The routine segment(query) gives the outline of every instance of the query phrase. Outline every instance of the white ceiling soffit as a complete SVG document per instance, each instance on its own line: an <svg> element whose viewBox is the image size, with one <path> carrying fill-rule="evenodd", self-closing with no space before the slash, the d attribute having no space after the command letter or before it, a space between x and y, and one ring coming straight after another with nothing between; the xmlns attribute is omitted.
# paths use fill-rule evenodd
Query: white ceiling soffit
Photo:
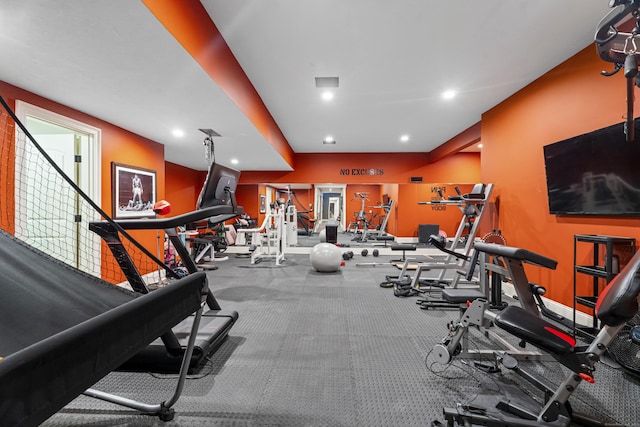
<svg viewBox="0 0 640 427"><path fill-rule="evenodd" d="M421 0L328 0L318 1L280 0L201 0L295 152L429 152L482 119L480 115L593 42L595 26L609 10L607 0L463 0L438 2ZM201 128L211 128L222 136L215 138L216 161L227 165L237 157L240 170L290 170L289 166L243 114L173 38L139 0L66 0L62 2L30 0L1 0L0 5L0 79L164 144L166 160L199 170L207 170ZM315 77L339 77L339 86L331 103L322 102ZM457 98L445 103L439 95L448 88L459 91ZM170 134L175 126L187 132L180 140ZM322 141L330 134L338 143L324 146ZM405 144L398 141L403 133L411 137Z"/></svg>
<svg viewBox="0 0 640 427"><path fill-rule="evenodd" d="M214 138L216 161L229 166L231 157L242 161L237 167L246 170L291 170L288 165L238 108L183 49L140 1L66 0L62 2L3 0L0 4L0 50L6 60L0 61L0 79L9 83L104 120L142 136L165 145L165 157L169 161L198 170L207 170L203 141L205 136L199 128L212 128L222 136ZM181 128L186 134L178 139L171 134L174 128ZM107 135L102 144L110 144Z"/></svg>
<svg viewBox="0 0 640 427"><path fill-rule="evenodd" d="M205 7L296 152L395 152L430 151L478 122L483 113L593 42L596 25L609 10L607 0L466 0L444 1L406 0L332 0L314 1L276 0L201 0ZM339 76L339 86L331 103L322 103L314 78ZM449 103L442 100L441 93L447 89L456 89L459 95ZM326 135L334 136L338 144L323 146L321 142ZM402 133L411 136L407 143L398 143Z"/></svg>

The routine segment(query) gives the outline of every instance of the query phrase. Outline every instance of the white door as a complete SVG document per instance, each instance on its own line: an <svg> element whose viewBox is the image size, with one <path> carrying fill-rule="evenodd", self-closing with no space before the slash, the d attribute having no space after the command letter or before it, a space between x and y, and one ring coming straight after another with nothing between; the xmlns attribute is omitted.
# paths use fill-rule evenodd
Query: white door
<svg viewBox="0 0 640 427"><path fill-rule="evenodd" d="M339 214L339 212L340 198L336 197L330 197L329 200L329 208L328 219L334 221L338 218Z"/></svg>
<svg viewBox="0 0 640 427"><path fill-rule="evenodd" d="M87 229L88 221L99 219L97 212L81 210L80 206L88 206L87 202L82 200L77 192L56 173L51 173L48 179L48 190L43 191L41 171L50 170L44 163L40 165L16 160L16 175L29 177L15 191L22 196L16 198L16 236L60 260L91 274L99 275L100 257L100 238ZM79 187L93 199L97 200L96 183L100 173L94 169L96 148L99 131L85 130L74 121L26 104L27 108L21 110L23 117L18 116L36 141L52 159L59 168ZM19 140L16 148L25 154L36 153L36 149L28 138L22 136ZM43 158L39 161L46 162Z"/></svg>
<svg viewBox="0 0 640 427"><path fill-rule="evenodd" d="M28 173L27 187L21 189L22 196L26 202L26 207L20 206L22 220L19 222L27 226L16 229L16 234L20 233L19 237L35 247L52 255L58 259L77 267L77 230L68 228L70 221L69 215L76 211L76 201L74 196L71 192L42 191L39 181L41 178L37 172ZM69 176L75 179L74 150L74 134L38 134L37 140L59 167ZM27 118L27 129L33 128L33 119ZM35 150L28 143L26 150Z"/></svg>

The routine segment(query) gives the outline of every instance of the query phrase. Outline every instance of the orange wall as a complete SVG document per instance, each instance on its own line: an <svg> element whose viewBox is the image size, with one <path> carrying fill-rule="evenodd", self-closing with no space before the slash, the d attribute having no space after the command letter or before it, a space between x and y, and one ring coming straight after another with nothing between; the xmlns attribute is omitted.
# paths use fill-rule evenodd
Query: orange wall
<svg viewBox="0 0 640 427"><path fill-rule="evenodd" d="M293 189L292 192L294 196L292 196L293 201L296 208L299 212L308 211L311 209L310 205L313 205L314 189L310 188L311 189Z"/></svg>
<svg viewBox="0 0 640 427"><path fill-rule="evenodd" d="M245 213L249 215L251 219L255 219L257 228L261 225L269 209L269 205L270 201L266 200L265 203L265 214L260 214L260 195L266 196L266 185L262 184L244 184L240 183L237 187L236 192L236 199L238 206L242 207Z"/></svg>
<svg viewBox="0 0 640 427"><path fill-rule="evenodd" d="M15 127L13 122L3 108L0 111L0 132L3 132L0 136L0 175L0 228L10 234L15 233L15 164L16 160L15 141ZM13 110L15 107L12 102L8 102Z"/></svg>
<svg viewBox="0 0 640 427"><path fill-rule="evenodd" d="M477 182L480 178L479 153L460 153L434 163L429 163L429 155L424 153L299 153L294 156L295 170L290 172L270 171L244 171L240 179L242 183L331 183L358 184L409 183L412 176L422 176L425 182ZM373 175L368 171L373 170Z"/></svg>
<svg viewBox="0 0 640 427"><path fill-rule="evenodd" d="M407 184L399 185L398 206L398 217L397 236L418 237L418 224L438 224L440 229L446 232L449 237L454 237L462 218L462 212L457 205L434 204L430 205L420 205L419 202L426 202L440 197L435 188L444 188L443 196L456 195L454 187L458 186L463 194L469 192L474 184L456 183L428 183L426 184Z"/></svg>
<svg viewBox="0 0 640 427"><path fill-rule="evenodd" d="M165 189L164 146L89 115L70 108L16 87L0 81L0 93L11 107L15 109L15 100L20 100L76 120L100 129L102 133L101 170L102 181L101 192L102 196L101 207L108 213L112 213L111 186L111 163L116 162L150 169L156 171L157 190L158 198L164 198Z"/></svg>
<svg viewBox="0 0 640 427"><path fill-rule="evenodd" d="M243 207L245 213L249 215L252 218L258 218L259 212L259 190L258 185L254 184L242 184L237 187L236 192L236 200L238 205Z"/></svg>
<svg viewBox="0 0 640 427"><path fill-rule="evenodd" d="M387 193L396 201L396 206L389 221L388 232L401 237L417 237L418 224L431 223L441 224L441 228L450 235L454 235L462 215L458 208L449 207L446 212L438 211L435 215L417 202L432 199L423 192L417 193L418 187L431 188L431 184L409 184L411 176L422 177L425 183L450 183L447 194L455 194L452 186L457 185L463 190L480 181L480 153L461 153L450 156L434 163L429 163L429 155L425 153L360 153L308 154L295 154L295 170L290 172L268 171L244 171L240 179L241 183L304 183L313 184L326 183L347 184L346 197L347 225L353 218L353 212L360 211L360 200L352 201L353 193L357 191L371 191L370 200L365 205L376 205L382 194Z"/></svg>
<svg viewBox="0 0 640 427"><path fill-rule="evenodd" d="M345 209L346 214L345 225L356 220L356 214L362 209L362 199L356 196L356 193L368 193L365 200L364 204L367 220L371 221L372 215L370 214L376 214L380 215L383 211L380 209L371 208L371 206L375 206L380 204L381 196L381 185L373 185L351 184L346 186ZM379 222L375 218L374 223Z"/></svg>
<svg viewBox="0 0 640 427"><path fill-rule="evenodd" d="M206 176L206 172L198 171L169 162L165 162L165 169L166 178L165 189L165 199L171 203L171 213L167 216L174 216L193 211L196 206L196 202L204 182Z"/></svg>
<svg viewBox="0 0 640 427"><path fill-rule="evenodd" d="M101 129L102 133L101 156L101 200L97 201L101 208L108 214L112 214L111 163L116 162L153 170L157 172L156 178L158 199L164 198L165 188L164 146L120 128L109 123L24 90L0 81L0 94L7 102L11 108L15 110L15 101L20 100ZM156 252L157 238L155 233L139 232L131 232L133 236L154 253ZM104 268L109 268L108 263L103 261Z"/></svg>
<svg viewBox="0 0 640 427"><path fill-rule="evenodd" d="M529 279L547 287L549 297L571 307L573 303L573 234L597 234L640 238L640 219L604 217L558 216L549 215L543 153L543 146L620 122L626 110L625 83L622 73L612 77L601 77L600 70L611 69L611 65L600 60L594 47L590 46L483 115L482 120L482 135L483 151L481 161L483 181L496 183L494 198L499 197L499 224L509 244L541 253L558 261L557 272L535 267L527 267ZM587 264L585 253L578 262ZM586 276L580 278L581 282L588 280Z"/></svg>

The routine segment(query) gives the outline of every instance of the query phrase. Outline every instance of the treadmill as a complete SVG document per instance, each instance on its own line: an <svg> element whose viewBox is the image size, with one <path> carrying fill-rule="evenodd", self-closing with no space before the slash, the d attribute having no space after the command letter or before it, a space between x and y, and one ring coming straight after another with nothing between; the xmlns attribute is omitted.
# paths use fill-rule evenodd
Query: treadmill
<svg viewBox="0 0 640 427"><path fill-rule="evenodd" d="M117 224L125 230L164 230L184 264L189 274L195 273L199 270L179 235L178 228L187 224L205 220L212 224L218 224L241 215L244 210L236 204L235 192L240 172L212 162L197 202L197 210L170 218L115 220ZM121 366L121 370L175 373L179 371L182 357L190 336L190 328L193 319L188 317ZM206 299L207 307L202 315L190 364L190 372L196 371L221 344L238 318L238 312L222 309L209 288ZM106 221L91 222L89 228L100 236L106 243L134 291L141 293L149 292L143 279L127 252L114 225Z"/></svg>

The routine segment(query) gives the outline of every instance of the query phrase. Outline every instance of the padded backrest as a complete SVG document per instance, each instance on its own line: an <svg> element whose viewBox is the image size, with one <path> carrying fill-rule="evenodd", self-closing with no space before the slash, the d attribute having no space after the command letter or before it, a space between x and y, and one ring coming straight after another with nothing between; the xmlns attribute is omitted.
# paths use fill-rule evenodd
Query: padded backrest
<svg viewBox="0 0 640 427"><path fill-rule="evenodd" d="M596 307L596 314L603 324L611 326L615 326L620 325L630 320L638 312L639 306L638 297L640 294L640 252L637 252L621 272L611 281L600 295Z"/></svg>
<svg viewBox="0 0 640 427"><path fill-rule="evenodd" d="M466 194L464 198L471 199L477 199L481 200L485 198L485 194L486 186L484 183L477 183L479 184L475 184L470 193Z"/></svg>

